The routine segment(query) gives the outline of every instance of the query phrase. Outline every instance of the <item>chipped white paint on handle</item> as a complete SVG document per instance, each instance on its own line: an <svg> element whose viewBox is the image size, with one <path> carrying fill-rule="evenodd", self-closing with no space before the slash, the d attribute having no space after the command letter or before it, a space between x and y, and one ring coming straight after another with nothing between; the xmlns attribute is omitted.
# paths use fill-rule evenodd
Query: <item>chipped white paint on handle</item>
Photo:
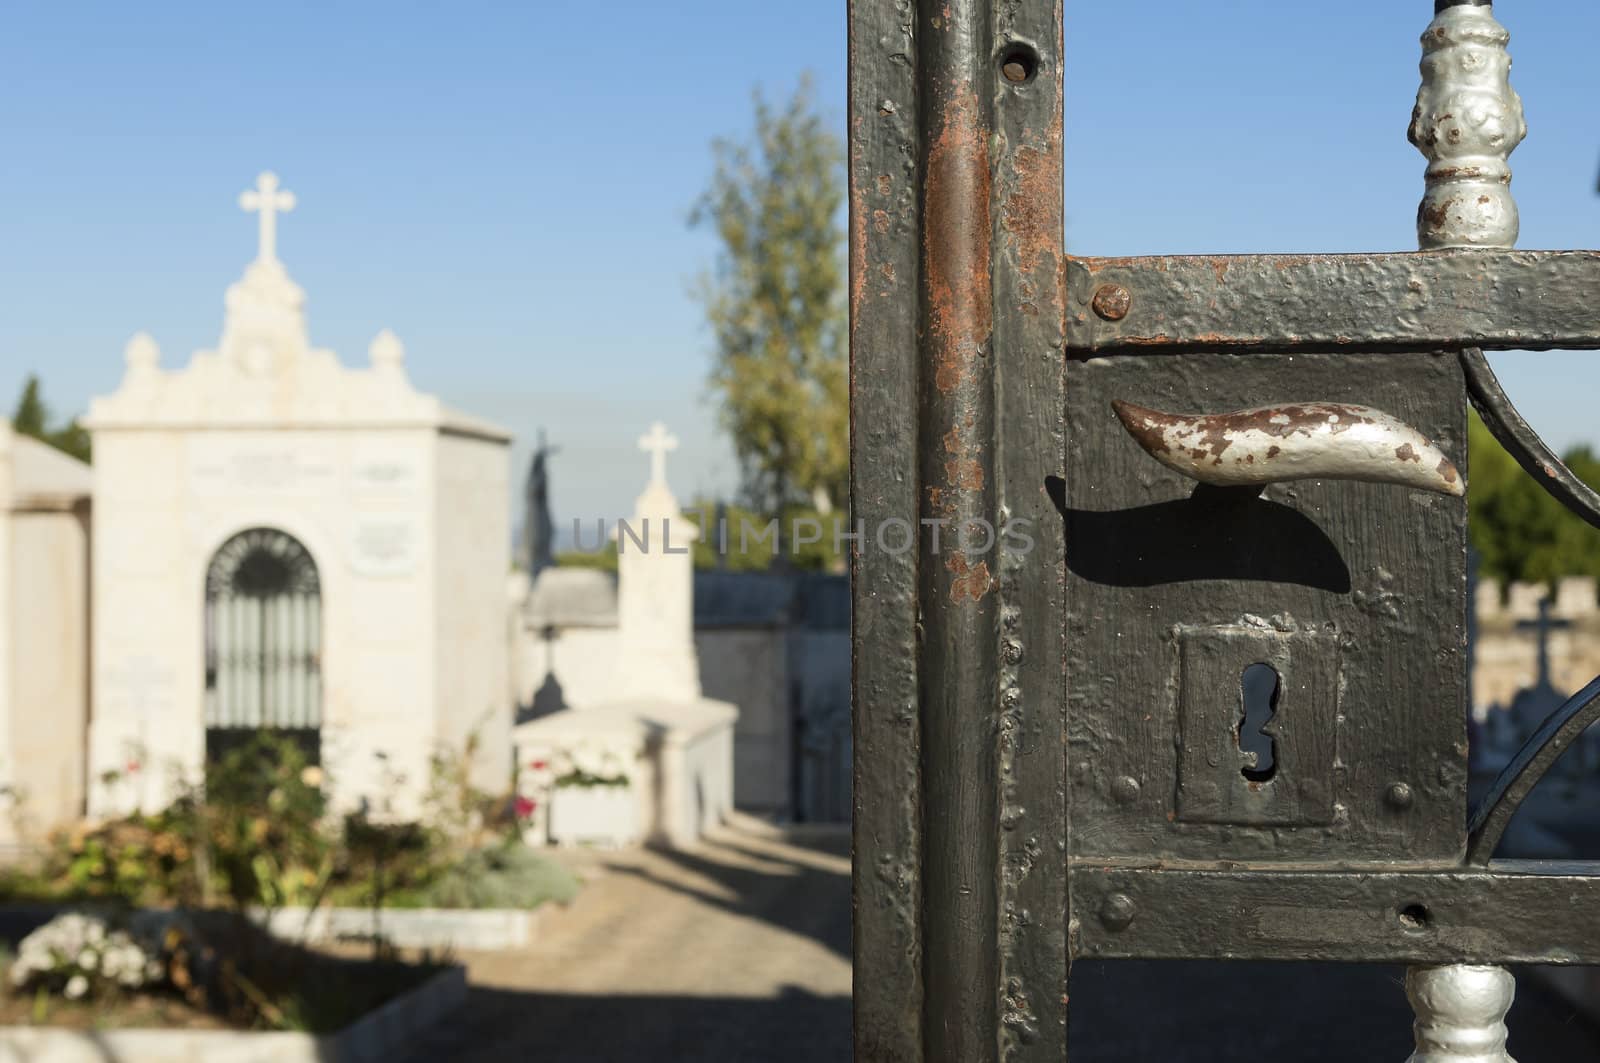
<svg viewBox="0 0 1600 1063"><path fill-rule="evenodd" d="M1290 404L1217 414L1172 414L1118 400L1111 403L1122 424L1147 453L1169 468L1203 483L1226 487L1259 485L1300 479L1342 479L1395 484L1454 496L1463 495L1462 479L1452 462L1420 432L1385 412L1364 406L1314 402Z"/></svg>
<svg viewBox="0 0 1600 1063"><path fill-rule="evenodd" d="M1505 969L1493 966L1452 965L1448 966L1410 968L1406 978L1406 992L1417 1017L1414 1026L1416 1049L1406 1063L1516 1063L1506 1051L1508 1031L1503 1021L1512 1003L1515 991L1515 980Z"/></svg>

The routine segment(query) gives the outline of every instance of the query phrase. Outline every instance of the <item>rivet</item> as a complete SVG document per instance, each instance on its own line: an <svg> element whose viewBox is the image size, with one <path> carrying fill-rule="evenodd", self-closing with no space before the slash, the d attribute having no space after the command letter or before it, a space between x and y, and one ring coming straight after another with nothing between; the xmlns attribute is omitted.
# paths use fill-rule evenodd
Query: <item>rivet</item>
<svg viewBox="0 0 1600 1063"><path fill-rule="evenodd" d="M1131 294L1126 287L1115 284L1106 284L1098 288L1093 297L1092 307L1098 316L1107 321L1120 321L1126 317L1131 307Z"/></svg>
<svg viewBox="0 0 1600 1063"><path fill-rule="evenodd" d="M1113 781L1111 789L1113 797L1120 803L1125 805L1133 803L1139 796L1141 788L1138 780L1130 776L1122 776Z"/></svg>
<svg viewBox="0 0 1600 1063"><path fill-rule="evenodd" d="M1099 917L1103 926L1112 931L1120 931L1126 929L1132 923L1135 913L1135 904L1126 894L1114 893L1107 896L1099 912Z"/></svg>
<svg viewBox="0 0 1600 1063"><path fill-rule="evenodd" d="M1409 809L1414 804L1414 794L1409 784L1403 781L1397 781L1389 786L1385 795L1386 802L1393 808L1399 810Z"/></svg>
<svg viewBox="0 0 1600 1063"><path fill-rule="evenodd" d="M1023 655L1023 650L1021 644L1013 640L1006 640L1002 646L1002 657L1005 663L1014 665L1021 662Z"/></svg>
<svg viewBox="0 0 1600 1063"><path fill-rule="evenodd" d="M1014 42L998 57L1002 75L1011 84L1025 84L1033 78L1039 63L1039 56L1032 46L1024 42Z"/></svg>

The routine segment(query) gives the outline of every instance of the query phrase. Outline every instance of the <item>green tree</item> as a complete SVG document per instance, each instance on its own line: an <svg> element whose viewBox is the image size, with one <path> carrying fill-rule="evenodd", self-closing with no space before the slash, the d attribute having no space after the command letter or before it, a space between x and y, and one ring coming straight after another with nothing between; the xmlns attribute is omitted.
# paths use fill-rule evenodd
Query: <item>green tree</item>
<svg viewBox="0 0 1600 1063"><path fill-rule="evenodd" d="M23 390L11 419L13 430L18 433L41 439L46 435L49 418L49 411L42 398L40 383L36 375L30 374L24 385Z"/></svg>
<svg viewBox="0 0 1600 1063"><path fill-rule="evenodd" d="M89 433L74 419L61 426L52 428L50 410L43 397L40 383L36 375L29 374L11 418L11 426L15 432L37 439L85 462L90 461L91 449Z"/></svg>
<svg viewBox="0 0 1600 1063"><path fill-rule="evenodd" d="M1473 413L1469 428L1470 483L1469 500L1469 530L1482 575L1505 581L1551 582L1564 576L1600 576L1600 533L1566 510L1540 487L1495 440L1485 424ZM1587 446L1570 450L1562 460L1591 487L1600 488L1600 461Z"/></svg>
<svg viewBox="0 0 1600 1063"><path fill-rule="evenodd" d="M848 480L848 418L844 238L839 216L844 197L843 142L814 105L810 78L805 78L786 106L775 110L758 91L754 96L755 128L750 141L717 140L713 146L715 168L709 187L691 214L691 224L713 230L722 245L714 266L699 279L698 292L715 337L716 353L709 384L720 403L720 420L735 444L746 498L757 510L778 515L791 505L818 502L825 509L845 496Z"/></svg>

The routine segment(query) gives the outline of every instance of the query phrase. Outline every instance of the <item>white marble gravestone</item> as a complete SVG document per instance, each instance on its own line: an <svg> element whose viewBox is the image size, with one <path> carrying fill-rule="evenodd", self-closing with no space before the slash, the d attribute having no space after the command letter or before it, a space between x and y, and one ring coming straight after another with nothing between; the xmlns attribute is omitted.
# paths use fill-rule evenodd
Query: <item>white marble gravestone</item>
<svg viewBox="0 0 1600 1063"><path fill-rule="evenodd" d="M498 790L508 784L510 705L503 597L509 554L508 434L456 413L410 386L401 342L385 329L370 343L367 366L351 369L308 341L303 294L276 255L276 216L296 204L269 173L240 202L259 215L259 254L227 292L221 340L181 369L163 369L155 342L142 333L128 342L120 390L93 403L87 422L94 437L94 705L90 727L90 812L105 813L162 804L176 775L195 776L211 740L280 724L313 737L342 807L365 805L397 815L413 814L428 782L430 753L478 733L477 783Z"/></svg>
<svg viewBox="0 0 1600 1063"><path fill-rule="evenodd" d="M0 422L0 846L40 840L47 829L82 814L84 797L84 733L88 710L89 528L92 475L87 465Z"/></svg>
<svg viewBox="0 0 1600 1063"><path fill-rule="evenodd" d="M520 796L530 821L527 835L531 841L626 843L648 840L671 845L689 845L733 811L734 729L740 712L734 705L702 696L694 641L692 545L697 528L683 516L665 478L665 457L677 443L659 423L638 444L651 455L651 477L631 516L617 532L616 627L591 643L589 667L568 667L569 685L584 671L604 671L604 695L594 701L568 700L571 706L522 724L516 730ZM581 774L618 785L562 785ZM540 582L562 571L556 568L540 572ZM554 595L546 595L540 608L552 605Z"/></svg>

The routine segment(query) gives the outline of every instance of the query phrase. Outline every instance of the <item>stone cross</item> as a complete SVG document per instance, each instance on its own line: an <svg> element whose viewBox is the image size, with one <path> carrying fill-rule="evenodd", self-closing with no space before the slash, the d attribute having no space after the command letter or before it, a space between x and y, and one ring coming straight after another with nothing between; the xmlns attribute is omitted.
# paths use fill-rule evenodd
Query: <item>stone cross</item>
<svg viewBox="0 0 1600 1063"><path fill-rule="evenodd" d="M638 445L641 450L651 454L651 485L666 487L665 466L667 453L676 449L678 445L678 439L671 435L661 422L655 422L649 432L638 440Z"/></svg>
<svg viewBox="0 0 1600 1063"><path fill-rule="evenodd" d="M1516 628L1523 630L1532 630L1537 632L1538 648L1538 671L1535 687L1552 687L1550 675L1549 652L1549 636L1552 631L1572 627L1571 621L1551 617L1551 600L1546 597L1539 599L1539 611L1537 621L1517 621Z"/></svg>
<svg viewBox="0 0 1600 1063"><path fill-rule="evenodd" d="M292 211L297 203L293 193L279 190L279 178L268 170L258 176L255 189L242 192L239 202L244 211L259 212L259 242L258 261L276 261L276 215L279 211L286 212Z"/></svg>

